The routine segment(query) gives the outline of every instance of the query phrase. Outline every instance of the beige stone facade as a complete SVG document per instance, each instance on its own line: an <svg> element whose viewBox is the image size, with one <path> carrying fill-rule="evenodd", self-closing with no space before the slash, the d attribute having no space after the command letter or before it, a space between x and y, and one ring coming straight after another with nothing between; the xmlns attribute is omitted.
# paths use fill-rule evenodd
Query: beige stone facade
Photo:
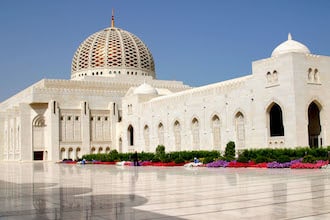
<svg viewBox="0 0 330 220"><path fill-rule="evenodd" d="M43 79L0 104L0 159L29 161L38 159L54 161L65 159L76 159L87 153L105 153L116 148L119 152L146 151L154 152L157 145L165 145L167 151L193 150L224 150L227 141L235 141L237 149L270 147L275 148L305 146L318 147L330 145L330 126L328 122L330 113L330 57L311 54L306 46L293 40L291 36L274 50L270 58L259 60L252 63L252 74L244 77L196 88L192 88L177 81L157 80L153 58L147 47L133 34L111 26L94 34L81 44L73 58L71 80L57 80Z"/></svg>

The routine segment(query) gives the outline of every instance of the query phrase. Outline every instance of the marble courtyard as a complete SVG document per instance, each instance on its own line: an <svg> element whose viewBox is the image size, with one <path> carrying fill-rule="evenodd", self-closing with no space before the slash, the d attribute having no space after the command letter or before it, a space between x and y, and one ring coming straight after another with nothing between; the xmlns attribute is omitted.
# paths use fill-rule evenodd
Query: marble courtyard
<svg viewBox="0 0 330 220"><path fill-rule="evenodd" d="M12 220L21 219L152 219L209 219L330 219L330 169L306 170L278 169L228 168L218 168L150 167L120 167L112 165L75 165L57 164L50 162L0 162L0 169L3 173L0 177L0 219Z"/></svg>

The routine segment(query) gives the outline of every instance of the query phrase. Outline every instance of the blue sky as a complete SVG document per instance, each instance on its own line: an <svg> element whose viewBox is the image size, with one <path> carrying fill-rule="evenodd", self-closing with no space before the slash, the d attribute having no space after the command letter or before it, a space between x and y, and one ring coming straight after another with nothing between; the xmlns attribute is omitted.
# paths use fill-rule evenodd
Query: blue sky
<svg viewBox="0 0 330 220"><path fill-rule="evenodd" d="M306 45L313 54L330 55L330 0L276 0L272 1L258 0L162 0L54 0L0 0L0 69L1 73L0 88L0 101L4 100L36 82L44 78L57 79L70 79L71 61L75 51L82 41L92 34L110 25L112 7L115 9L116 26L126 30L134 34L147 44L155 59L157 79L178 80L192 86L198 86L243 76L251 73L251 62L257 60L269 57L276 46L287 39L287 34L291 33L294 39Z"/></svg>

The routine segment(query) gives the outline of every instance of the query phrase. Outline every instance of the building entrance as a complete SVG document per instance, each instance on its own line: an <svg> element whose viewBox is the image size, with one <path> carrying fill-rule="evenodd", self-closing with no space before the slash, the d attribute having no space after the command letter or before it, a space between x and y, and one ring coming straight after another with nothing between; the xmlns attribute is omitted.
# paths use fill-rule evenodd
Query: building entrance
<svg viewBox="0 0 330 220"><path fill-rule="evenodd" d="M315 148L321 146L322 146L321 132L320 115L320 110L318 106L313 102L309 105L308 112L308 131L309 141L309 145L311 148Z"/></svg>

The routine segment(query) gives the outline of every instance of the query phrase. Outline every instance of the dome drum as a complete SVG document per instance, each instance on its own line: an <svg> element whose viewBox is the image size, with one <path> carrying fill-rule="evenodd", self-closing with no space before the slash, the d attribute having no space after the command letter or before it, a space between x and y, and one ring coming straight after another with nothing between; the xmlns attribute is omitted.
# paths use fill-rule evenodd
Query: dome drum
<svg viewBox="0 0 330 220"><path fill-rule="evenodd" d="M114 68L108 69L110 68L92 68L94 69L90 69L79 71L76 72L71 74L71 79L82 79L86 76L99 76L112 77L116 77L117 75L144 76L152 76L154 79L154 72L143 70L134 69Z"/></svg>

